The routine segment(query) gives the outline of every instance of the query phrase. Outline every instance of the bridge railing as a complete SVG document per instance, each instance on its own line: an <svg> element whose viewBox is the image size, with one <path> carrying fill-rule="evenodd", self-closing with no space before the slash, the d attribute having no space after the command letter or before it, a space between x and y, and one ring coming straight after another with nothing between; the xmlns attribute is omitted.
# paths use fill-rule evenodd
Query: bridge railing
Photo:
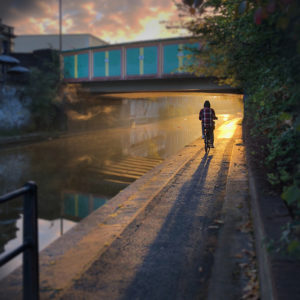
<svg viewBox="0 0 300 300"><path fill-rule="evenodd" d="M114 45L109 45L63 52L64 74L65 81L70 82L93 81L118 80L142 79L151 78L165 78L177 76L184 76L183 67L193 63L191 59L192 52L196 49L200 49L200 42L188 38L180 38L176 39L171 39L130 43Z"/></svg>
<svg viewBox="0 0 300 300"><path fill-rule="evenodd" d="M27 182L23 187L0 197L0 204L1 204L14 199L20 196L24 196L23 207L24 207L23 214L23 244L10 252L0 259L0 267L8 262L15 257L23 252L23 299L39 299L39 272L38 239L37 210L37 185L33 182Z"/></svg>

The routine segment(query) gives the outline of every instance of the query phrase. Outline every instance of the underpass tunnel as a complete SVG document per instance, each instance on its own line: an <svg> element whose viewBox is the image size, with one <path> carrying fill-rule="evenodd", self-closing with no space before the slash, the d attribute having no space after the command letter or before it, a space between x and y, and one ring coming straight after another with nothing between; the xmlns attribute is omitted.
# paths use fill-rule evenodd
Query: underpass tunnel
<svg viewBox="0 0 300 300"><path fill-rule="evenodd" d="M170 118L191 115L197 115L204 104L205 100L209 100L219 119L216 123L217 127L222 121L226 121L234 117L243 118L243 94L215 93L187 92L135 92L133 93L101 94L89 93L81 93L76 95L76 100L73 99L73 104L69 105L67 112L68 131L87 130L96 130L101 128L118 127L128 126L132 128L139 124L144 124Z"/></svg>

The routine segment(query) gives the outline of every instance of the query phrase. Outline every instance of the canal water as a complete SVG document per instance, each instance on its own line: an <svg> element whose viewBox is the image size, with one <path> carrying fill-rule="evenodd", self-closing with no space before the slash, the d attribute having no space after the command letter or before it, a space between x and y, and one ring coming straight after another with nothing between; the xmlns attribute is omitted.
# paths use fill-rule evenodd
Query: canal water
<svg viewBox="0 0 300 300"><path fill-rule="evenodd" d="M209 99L216 111L218 117L217 126L242 113L242 105L239 97L233 96L221 96L190 94L175 95L162 93L151 97L139 94L131 95L121 98L117 95L111 96L110 101L106 100L98 105L94 104L81 110L68 111L68 132L55 139L24 145L20 145L0 150L0 196L23 185L26 181L33 180L38 184L38 203L39 249L41 250L70 229L78 222L103 205L124 188L168 157L178 151L201 135L201 125L197 115L205 99ZM7 253L22 243L22 199L17 199L9 203L2 204L0 208L0 257ZM21 263L21 255L0 269L0 279L8 274Z"/></svg>

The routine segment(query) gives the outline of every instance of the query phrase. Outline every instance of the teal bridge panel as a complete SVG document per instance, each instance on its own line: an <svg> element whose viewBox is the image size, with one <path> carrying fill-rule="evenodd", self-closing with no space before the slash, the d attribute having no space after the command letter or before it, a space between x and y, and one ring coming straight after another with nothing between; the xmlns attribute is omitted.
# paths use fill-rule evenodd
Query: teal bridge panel
<svg viewBox="0 0 300 300"><path fill-rule="evenodd" d="M75 78L74 63L74 55L70 56L64 56L64 78L67 79L71 78Z"/></svg>
<svg viewBox="0 0 300 300"><path fill-rule="evenodd" d="M77 54L64 56L64 70L63 74L65 79L77 79L88 78L89 76L89 57L88 53L81 53Z"/></svg>
<svg viewBox="0 0 300 300"><path fill-rule="evenodd" d="M149 47L129 48L127 49L126 54L126 63L127 75L136 75L140 76L145 75L156 75L158 70L157 67L157 62L158 54L157 47L155 46L147 46Z"/></svg>
<svg viewBox="0 0 300 300"><path fill-rule="evenodd" d="M164 74L183 73L183 68L188 66L193 63L189 57L192 53L193 50L198 48L199 43L195 43L191 44L186 43L184 44L177 44L165 45L163 48L164 57L163 72Z"/></svg>
<svg viewBox="0 0 300 300"><path fill-rule="evenodd" d="M144 68L144 74L149 75L153 74L157 74L158 68L158 51L157 47L145 47L144 50L144 60L143 64Z"/></svg>
<svg viewBox="0 0 300 300"><path fill-rule="evenodd" d="M121 76L121 50L112 50L108 51L104 51L94 52L93 55L93 77L117 77Z"/></svg>
<svg viewBox="0 0 300 300"><path fill-rule="evenodd" d="M131 49L127 49L126 56L126 65L127 75L137 75L140 73L139 66L140 61L139 58L139 48L129 48Z"/></svg>
<svg viewBox="0 0 300 300"><path fill-rule="evenodd" d="M109 52L109 74L107 75L112 76L121 76L121 50L112 50L110 51Z"/></svg>
<svg viewBox="0 0 300 300"><path fill-rule="evenodd" d="M178 45L176 44L172 44L174 45L168 45L164 46L164 56L163 73L165 74L169 74L176 71L178 67L178 56L177 58L178 50Z"/></svg>
<svg viewBox="0 0 300 300"><path fill-rule="evenodd" d="M179 38L177 39L171 39L130 43L117 45L107 45L91 48L66 51L63 52L64 60L64 80L69 82L76 81L98 81L110 79L114 80L124 80L132 78L136 79L143 78L162 78L188 74L183 68L191 64L190 55L193 49L199 49L200 43L187 38Z"/></svg>
<svg viewBox="0 0 300 300"><path fill-rule="evenodd" d="M64 195L64 208L63 210L64 216L68 217L72 219L77 218L81 219L86 217L87 216L93 211L97 209L106 203L107 199L106 198L102 198L96 197L89 195L68 193Z"/></svg>
<svg viewBox="0 0 300 300"><path fill-rule="evenodd" d="M93 63L94 63L93 68L94 72L93 73L94 77L105 77L106 75L105 68L106 70L105 53L106 52L94 52Z"/></svg>
<svg viewBox="0 0 300 300"><path fill-rule="evenodd" d="M78 78L87 78L89 75L89 57L87 53L83 53L85 54L78 54L78 62L77 66Z"/></svg>

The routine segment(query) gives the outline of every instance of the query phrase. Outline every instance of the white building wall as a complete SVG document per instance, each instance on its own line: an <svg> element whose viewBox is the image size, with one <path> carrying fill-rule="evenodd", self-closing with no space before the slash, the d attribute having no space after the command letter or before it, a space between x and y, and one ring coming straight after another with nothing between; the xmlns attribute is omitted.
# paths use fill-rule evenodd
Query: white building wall
<svg viewBox="0 0 300 300"><path fill-rule="evenodd" d="M17 52L32 52L39 49L59 49L59 35L20 35L15 38L15 42L14 51ZM90 47L99 46L107 44L106 42L99 39L98 38L88 34L71 34L67 35L63 35L62 40L62 50L69 50Z"/></svg>
<svg viewBox="0 0 300 300"><path fill-rule="evenodd" d="M99 46L99 39L91 35L88 37L89 41L89 45L90 47L94 47ZM103 41L104 42L103 45L105 44L109 44Z"/></svg>

